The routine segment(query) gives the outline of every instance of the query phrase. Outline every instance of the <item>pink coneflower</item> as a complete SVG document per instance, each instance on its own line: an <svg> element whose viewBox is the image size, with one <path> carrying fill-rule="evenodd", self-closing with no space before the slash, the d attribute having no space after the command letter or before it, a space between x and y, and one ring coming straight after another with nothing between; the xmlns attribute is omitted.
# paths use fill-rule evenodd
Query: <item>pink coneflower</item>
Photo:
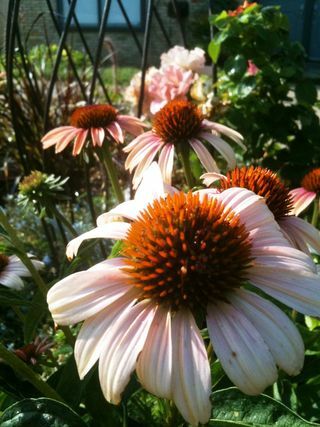
<svg viewBox="0 0 320 427"><path fill-rule="evenodd" d="M270 170L265 168L252 166L248 167L245 166L228 172L226 176L207 173L203 175L205 184L209 186L214 181L219 177L220 183L219 192L234 187L239 187L246 188L265 198L266 203L271 212L272 212L282 231L291 243L297 248L309 254L308 246L312 247L316 252L320 253L320 235L317 229L307 222L299 218L292 214L294 203L291 193L287 187L283 184L276 174Z"/></svg>
<svg viewBox="0 0 320 427"><path fill-rule="evenodd" d="M29 271L19 258L15 255L8 256L0 253L0 284L5 286L11 288L19 290L23 288L23 282L21 277L27 277L31 276ZM44 265L42 262L31 258L32 263L36 269L41 269Z"/></svg>
<svg viewBox="0 0 320 427"><path fill-rule="evenodd" d="M72 155L78 155L91 135L92 146L102 146L105 136L111 137L118 143L124 143L124 130L135 136L139 135L143 130L144 124L137 118L131 116L119 114L117 110L110 105L90 105L78 108L72 114L70 122L70 126L61 126L50 131L42 138L43 148L46 149L54 145L56 154L62 151L74 140L73 150Z"/></svg>
<svg viewBox="0 0 320 427"><path fill-rule="evenodd" d="M293 198L293 202L294 204L292 212L296 215L298 215L311 204L314 200L320 193L320 168L316 168L311 171L305 175L301 183L301 187L291 190L290 193Z"/></svg>
<svg viewBox="0 0 320 427"><path fill-rule="evenodd" d="M208 422L211 411L211 381L210 366L204 341L198 328L207 326L214 350L230 379L246 394L257 395L277 379L277 365L290 375L298 374L303 365L304 349L302 340L296 328L283 312L268 300L246 289L247 282L278 300L303 313L319 316L320 312L320 278L312 272L313 265L309 257L289 245L262 198L245 189L231 188L217 195L175 192L160 196L164 188L158 173L148 173L137 198L116 207L109 216L114 219L119 216L127 218L130 222L105 222L90 232L70 242L68 249L69 256L75 253L83 239L97 237L121 239L123 243L122 256L106 260L85 271L75 273L57 283L48 293L48 304L54 319L58 324L72 324L84 321L75 345L75 356L80 377L84 377L99 358L99 374L102 391L108 401L117 405L134 369L143 388L157 396L173 400L184 418L194 426ZM203 319L199 326L195 319Z"/></svg>
<svg viewBox="0 0 320 427"><path fill-rule="evenodd" d="M194 150L202 164L207 171L219 171L217 164L203 142L206 141L214 147L226 160L230 168L235 167L236 161L235 155L232 149L219 135L223 134L232 139L244 149L243 140L242 136L237 132L223 125L205 120L201 112L195 105L188 101L184 100L173 100L165 105L154 117L152 130L144 133L133 140L129 145L124 148L125 152L129 153L124 166L132 172L136 168L133 178L133 184L135 188L138 186L144 172L150 165L159 152L159 164L163 178L166 183L170 184L172 175L174 155L176 149L180 150L185 143Z"/></svg>

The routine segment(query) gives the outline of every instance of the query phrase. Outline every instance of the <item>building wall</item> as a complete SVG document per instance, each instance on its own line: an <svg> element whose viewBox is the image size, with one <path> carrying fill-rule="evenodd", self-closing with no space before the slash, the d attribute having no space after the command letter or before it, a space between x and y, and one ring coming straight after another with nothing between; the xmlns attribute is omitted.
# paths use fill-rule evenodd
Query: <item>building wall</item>
<svg viewBox="0 0 320 427"><path fill-rule="evenodd" d="M54 26L45 0L21 0L19 23L24 34L31 30L28 45L29 47L33 45L47 42L56 43L60 40ZM111 40L116 52L117 63L121 65L130 65L139 67L141 62L141 56L130 32L122 30L123 31L106 30L105 37ZM157 21L153 14L148 60L149 65L158 65L160 54L168 49L168 45ZM155 4L168 34L173 44L183 44L181 32L177 23L176 19L168 16L168 4L169 0L157 0ZM189 17L194 16L207 10L207 0L189 0ZM83 32L93 54L97 44L98 28L96 31L89 30ZM68 35L67 41L73 48L82 50L83 46L80 38L76 31L70 31ZM186 37L189 45L193 44L190 31L190 20L188 17L184 22ZM137 30L137 34L141 44L143 43L143 32ZM51 1L51 2L57 14L57 1ZM108 53L108 51L105 46L102 57ZM35 25L35 19L41 15Z"/></svg>

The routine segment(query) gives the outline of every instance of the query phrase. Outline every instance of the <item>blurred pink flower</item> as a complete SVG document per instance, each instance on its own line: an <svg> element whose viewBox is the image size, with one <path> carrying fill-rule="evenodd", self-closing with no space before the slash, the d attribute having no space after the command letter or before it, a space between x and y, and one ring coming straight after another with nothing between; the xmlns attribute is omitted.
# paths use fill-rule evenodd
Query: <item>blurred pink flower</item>
<svg viewBox="0 0 320 427"><path fill-rule="evenodd" d="M155 73L153 75L148 88L148 92L151 99L150 110L152 114L156 113L169 101L176 99L187 99L186 95L188 92L194 80L194 76L191 70L187 71L174 65L169 65L162 68Z"/></svg>
<svg viewBox="0 0 320 427"><path fill-rule="evenodd" d="M255 76L260 70L254 63L252 60L248 60L247 74L250 75Z"/></svg>
<svg viewBox="0 0 320 427"><path fill-rule="evenodd" d="M301 187L291 190L290 194L292 195L294 204L292 212L296 215L298 215L309 206L320 193L320 168L316 168L311 171L305 175L301 183ZM320 208L320 199L319 201L319 210Z"/></svg>
<svg viewBox="0 0 320 427"><path fill-rule="evenodd" d="M205 64L205 54L204 50L198 47L191 50L189 50L181 46L176 45L167 52L161 55L161 68L169 66L174 66L179 67L185 70L190 70L194 72L200 72L204 68Z"/></svg>
<svg viewBox="0 0 320 427"><path fill-rule="evenodd" d="M124 130L136 136L142 133L144 125L138 118L126 115L120 115L116 109L110 105L105 105L90 105L78 108L74 111L71 117L71 125L58 127L50 131L42 138L43 148L46 149L55 145L55 153L61 152L74 140L73 150L72 155L78 155L91 135L91 139L93 146L102 146L104 140L106 135L113 138L118 143L124 143Z"/></svg>

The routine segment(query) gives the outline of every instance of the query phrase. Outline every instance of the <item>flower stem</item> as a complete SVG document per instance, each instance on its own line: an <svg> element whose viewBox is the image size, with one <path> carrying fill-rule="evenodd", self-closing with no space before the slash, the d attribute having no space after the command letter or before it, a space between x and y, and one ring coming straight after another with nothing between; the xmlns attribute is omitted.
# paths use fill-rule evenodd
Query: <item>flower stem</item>
<svg viewBox="0 0 320 427"><path fill-rule="evenodd" d="M185 144L181 144L179 152L187 183L190 189L194 187L194 180L191 169L189 153L189 147Z"/></svg>
<svg viewBox="0 0 320 427"><path fill-rule="evenodd" d="M107 142L100 151L99 149L99 157L103 165L106 170L110 180L113 189L117 199L119 203L123 203L124 199L123 193L119 183L114 165L108 144Z"/></svg>
<svg viewBox="0 0 320 427"><path fill-rule="evenodd" d="M54 204L50 204L50 208L52 213L53 213L57 220L58 221L63 224L63 225L70 233L73 237L77 237L78 235L78 234L72 225L67 219L64 215L61 214L61 213Z"/></svg>
<svg viewBox="0 0 320 427"><path fill-rule="evenodd" d="M317 227L319 212L319 199L317 196L314 201L314 206L313 211L312 220L311 222L313 226Z"/></svg>
<svg viewBox="0 0 320 427"><path fill-rule="evenodd" d="M17 373L28 380L35 388L41 392L45 397L54 399L63 403L65 403L62 397L52 388L45 382L41 380L37 374L24 362L17 357L14 353L8 350L0 343L0 358L2 359Z"/></svg>

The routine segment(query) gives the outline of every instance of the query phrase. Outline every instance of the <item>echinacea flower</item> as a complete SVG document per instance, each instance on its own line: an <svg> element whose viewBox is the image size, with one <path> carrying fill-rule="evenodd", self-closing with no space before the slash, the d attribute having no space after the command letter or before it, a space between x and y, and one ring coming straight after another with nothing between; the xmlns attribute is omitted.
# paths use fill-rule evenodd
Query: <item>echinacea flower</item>
<svg viewBox="0 0 320 427"><path fill-rule="evenodd" d="M313 266L309 257L288 244L263 199L247 189L231 188L219 194L185 193L173 190L166 194L159 169L152 165L142 182L134 199L123 203L104 216L97 228L70 242L67 251L68 256L75 255L83 239L96 237L121 239L123 243L121 256L106 260L85 271L74 273L54 285L48 293L49 308L57 324L72 324L84 321L76 341L75 357L80 377L84 377L98 360L101 386L105 399L117 405L134 369L143 388L159 397L173 400L183 417L194 426L208 421L210 416L211 373L206 346L199 329L207 326L212 345L227 375L244 392L251 395L259 394L277 379L277 366L290 375L298 374L303 365L304 349L302 340L295 326L281 310L268 300L245 288L247 282L276 299L303 313L320 315L320 277L313 273ZM126 218L129 222L116 220L120 216Z"/></svg>
<svg viewBox="0 0 320 427"><path fill-rule="evenodd" d="M190 70L194 72L200 72L204 68L205 64L205 53L203 49L197 47L191 50L189 50L181 46L176 45L161 55L160 59L161 61L161 68L171 65L181 68L185 70Z"/></svg>
<svg viewBox="0 0 320 427"><path fill-rule="evenodd" d="M54 145L56 154L62 151L74 140L72 155L79 155L90 135L93 146L102 146L106 135L111 137L118 143L124 143L124 130L135 136L139 135L143 130L144 124L138 118L126 115L121 115L113 106L107 105L89 105L78 108L73 112L70 122L70 126L61 126L50 131L42 138L43 148L46 149Z"/></svg>
<svg viewBox="0 0 320 427"><path fill-rule="evenodd" d="M19 290L23 288L23 282L21 277L27 277L31 276L31 275L28 269L16 255L7 256L0 253L0 284L13 289ZM44 264L40 261L31 258L32 263L36 269L41 269Z"/></svg>
<svg viewBox="0 0 320 427"><path fill-rule="evenodd" d="M320 235L318 230L306 221L292 214L294 203L292 193L281 181L276 174L270 170L265 168L252 166L248 167L244 166L227 172L226 176L207 173L202 176L204 183L208 186L218 179L220 183L219 191L224 191L229 188L236 187L246 188L265 198L266 204L274 216L284 234L293 246L309 254L309 246L320 254Z"/></svg>
<svg viewBox="0 0 320 427"><path fill-rule="evenodd" d="M243 140L242 136L237 132L223 125L206 120L198 108L190 102L185 100L174 100L169 102L154 116L152 130L144 133L136 138L124 148L125 153L129 153L124 166L131 172L136 168L133 178L133 187L137 188L144 172L150 165L159 152L159 164L163 178L166 183L171 184L171 180L172 174L175 150L180 149L185 143L194 150L203 166L208 171L219 171L218 165L202 141L206 141L225 158L230 168L235 167L236 161L235 155L232 149L227 142L220 138L221 133L233 140L244 149Z"/></svg>
<svg viewBox="0 0 320 427"><path fill-rule="evenodd" d="M301 187L291 190L290 193L293 198L293 204L294 204L292 212L296 215L298 215L310 205L320 193L320 167L312 170L304 176L301 183ZM320 199L319 201L319 208L320 206Z"/></svg>

